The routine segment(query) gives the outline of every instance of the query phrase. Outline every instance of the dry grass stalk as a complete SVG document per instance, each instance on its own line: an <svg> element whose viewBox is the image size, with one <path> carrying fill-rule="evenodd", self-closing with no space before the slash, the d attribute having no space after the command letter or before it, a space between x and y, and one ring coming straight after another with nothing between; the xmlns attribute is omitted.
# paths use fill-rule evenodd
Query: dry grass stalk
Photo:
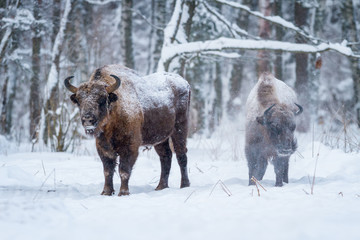
<svg viewBox="0 0 360 240"><path fill-rule="evenodd" d="M233 195L232 194L231 192L221 180L218 180L218 181L214 186L211 191L209 195L209 197L211 196L216 186L219 184L224 192L229 196Z"/></svg>
<svg viewBox="0 0 360 240"><path fill-rule="evenodd" d="M43 182L42 185L41 185L33 199L33 201L35 201L39 193L45 184L46 182L53 173L54 175L54 183L55 185L56 180L55 175L55 169L54 167L53 171L50 172L50 173ZM54 185L54 189L50 190L47 191L49 192L56 192L56 186Z"/></svg>
<svg viewBox="0 0 360 240"><path fill-rule="evenodd" d="M316 174L317 166L319 155L319 154L318 152L316 160L315 165L314 173L311 186L311 195L313 195L313 193L315 182Z"/></svg>
<svg viewBox="0 0 360 240"><path fill-rule="evenodd" d="M265 191L267 191L261 184L253 175L251 179L255 184L257 184Z"/></svg>
<svg viewBox="0 0 360 240"><path fill-rule="evenodd" d="M195 190L192 192L191 193L185 200L184 202L185 204L188 200L193 194L194 193L197 191Z"/></svg>

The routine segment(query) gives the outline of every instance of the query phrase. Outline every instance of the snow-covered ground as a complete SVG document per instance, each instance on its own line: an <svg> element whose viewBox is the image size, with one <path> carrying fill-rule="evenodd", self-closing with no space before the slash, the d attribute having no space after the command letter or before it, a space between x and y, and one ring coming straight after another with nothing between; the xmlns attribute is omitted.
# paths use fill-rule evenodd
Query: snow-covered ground
<svg viewBox="0 0 360 240"><path fill-rule="evenodd" d="M180 178L179 168L174 155L169 184L171 188L160 191L154 191L160 174L160 164L154 150L141 152L130 181L130 196L123 197L113 196L99 196L103 186L102 164L96 153L93 141L88 141L73 154L67 153L33 152L11 145L2 139L0 148L0 239L111 239L287 239L360 239L360 153L345 153L340 150L332 150L318 142L313 142L309 136L298 136L299 146L298 152L292 156L290 164L290 183L281 188L274 187L275 175L270 164L262 183L266 190L260 189L259 197L255 186L248 186L247 166L243 151L243 134L240 130L237 135L228 133L218 134L210 139L197 137L189 140L189 175L191 182L191 187L179 190ZM312 195L311 183L317 159L316 178ZM120 178L115 174L115 190L119 190Z"/></svg>

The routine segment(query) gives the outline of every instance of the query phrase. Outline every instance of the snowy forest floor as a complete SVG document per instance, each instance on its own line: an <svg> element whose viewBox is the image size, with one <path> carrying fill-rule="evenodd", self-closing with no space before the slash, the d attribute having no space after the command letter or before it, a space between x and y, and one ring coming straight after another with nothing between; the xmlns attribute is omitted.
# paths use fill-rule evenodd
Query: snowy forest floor
<svg viewBox="0 0 360 240"><path fill-rule="evenodd" d="M174 155L169 184L170 188L162 191L154 191L160 174L160 163L154 150L141 152L130 179L130 196L117 197L120 181L117 174L114 179L116 196L99 196L103 186L102 164L96 152L94 140L86 141L73 153L30 152L24 147L20 149L1 139L0 168L0 239L103 239L117 238L126 239L287 239L360 239L360 154L333 150L316 141L314 143L309 135L298 136L299 150L291 158L289 171L290 183L280 188L274 186L276 177L270 164L262 183L266 190L260 189L259 197L255 186L248 186L248 170L243 151L244 136L240 132L237 137L223 132L209 139L197 137L189 140L188 146L189 172L191 187L179 190L180 178L179 168ZM311 195L311 183L317 160L315 185Z"/></svg>

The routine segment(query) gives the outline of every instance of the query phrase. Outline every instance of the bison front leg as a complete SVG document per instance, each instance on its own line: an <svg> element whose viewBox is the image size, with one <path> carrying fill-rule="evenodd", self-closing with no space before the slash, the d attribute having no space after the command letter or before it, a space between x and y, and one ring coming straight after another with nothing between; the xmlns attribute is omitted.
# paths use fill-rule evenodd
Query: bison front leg
<svg viewBox="0 0 360 240"><path fill-rule="evenodd" d="M274 168L276 176L276 181L275 186L281 187L282 185L283 187L283 182L289 183L288 182L288 172L289 156L285 157L278 157L273 160Z"/></svg>
<svg viewBox="0 0 360 240"><path fill-rule="evenodd" d="M113 178L116 162L116 157L115 159L107 158L102 158L103 165L104 171L105 182L103 190L101 194L101 195L105 195L109 196L114 194L113 182Z"/></svg>
<svg viewBox="0 0 360 240"><path fill-rule="evenodd" d="M119 192L118 196L128 195L130 194L128 185L130 176L132 171L132 169L136 161L138 154L138 150L134 150L128 149L120 153L119 170L119 172L121 180L120 192Z"/></svg>
<svg viewBox="0 0 360 240"><path fill-rule="evenodd" d="M113 181L113 177L116 164L116 154L111 149L104 141L99 141L97 138L96 147L99 155L102 161L103 165L104 175L105 181L103 190L101 194L102 195L112 195L114 194Z"/></svg>

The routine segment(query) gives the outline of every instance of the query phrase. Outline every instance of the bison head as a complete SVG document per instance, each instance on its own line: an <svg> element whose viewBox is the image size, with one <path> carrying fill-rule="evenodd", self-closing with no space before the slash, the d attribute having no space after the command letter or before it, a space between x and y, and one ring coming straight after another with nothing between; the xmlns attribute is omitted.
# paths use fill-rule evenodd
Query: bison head
<svg viewBox="0 0 360 240"><path fill-rule="evenodd" d="M66 88L73 93L70 98L73 102L79 106L80 110L80 115L82 124L85 129L86 134L93 135L100 122L107 116L111 103L116 101L118 98L114 91L120 87L121 81L118 77L114 75L109 75L117 81L113 85L107 86L101 81L91 81L81 84L78 88L70 84L70 80L73 76L67 77L64 81Z"/></svg>
<svg viewBox="0 0 360 240"><path fill-rule="evenodd" d="M294 132L296 127L295 116L301 114L303 110L301 106L295 103L299 110L297 111L290 110L289 106L281 104L279 105L274 104L267 109L261 117L257 117L256 119L259 124L263 125L266 132L269 138L270 144L275 148L277 156L288 156L295 152L297 146L297 142L294 136Z"/></svg>

